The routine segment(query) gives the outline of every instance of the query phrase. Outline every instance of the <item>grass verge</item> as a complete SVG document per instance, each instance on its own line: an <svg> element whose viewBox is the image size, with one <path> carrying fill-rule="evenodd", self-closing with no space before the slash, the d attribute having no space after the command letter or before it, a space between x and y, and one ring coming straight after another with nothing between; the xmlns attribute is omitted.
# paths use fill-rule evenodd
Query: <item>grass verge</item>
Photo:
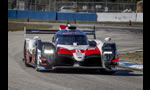
<svg viewBox="0 0 150 90"><path fill-rule="evenodd" d="M143 52L137 52L133 53L123 54L119 55L120 60L124 60L129 62L133 62L137 64L143 64Z"/></svg>
<svg viewBox="0 0 150 90"><path fill-rule="evenodd" d="M127 24L130 22L104 22L90 21L74 21L76 20L71 21L59 20L41 20L33 19L29 19L30 22L42 22L55 23L69 23L67 22L73 23L86 24ZM25 22L28 20L26 19L8 19L8 21L12 21ZM142 22L132 22L133 25L141 25L144 23Z"/></svg>
<svg viewBox="0 0 150 90"><path fill-rule="evenodd" d="M23 31L24 29L24 24L20 23L8 23L8 31ZM53 26L49 25L39 25L29 24L28 23L27 28L34 29L39 29L40 30L44 29L48 30L53 28Z"/></svg>
<svg viewBox="0 0 150 90"><path fill-rule="evenodd" d="M121 24L128 25L128 22L103 22L89 21L65 21L51 20L40 20L30 19L29 22L40 22L55 23L69 23L67 22L72 23L87 24ZM19 23L21 24L12 23L8 22L8 31L23 31L24 24L23 24ZM60 27L55 26L55 27L48 25L37 25L29 24L28 23L27 28L34 29L49 29L53 28L57 29ZM27 19L8 19L8 21L12 21L23 22L27 22ZM133 22L133 25L141 25L144 23L140 22Z"/></svg>

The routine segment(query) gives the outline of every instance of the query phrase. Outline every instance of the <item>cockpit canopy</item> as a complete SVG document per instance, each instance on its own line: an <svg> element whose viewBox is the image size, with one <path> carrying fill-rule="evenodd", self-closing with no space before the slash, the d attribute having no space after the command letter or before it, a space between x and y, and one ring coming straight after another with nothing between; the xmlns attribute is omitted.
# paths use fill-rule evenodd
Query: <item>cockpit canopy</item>
<svg viewBox="0 0 150 90"><path fill-rule="evenodd" d="M58 35L57 39L56 40L57 44L69 45L73 45L73 43L77 43L77 45L88 45L88 41L86 36L84 35Z"/></svg>

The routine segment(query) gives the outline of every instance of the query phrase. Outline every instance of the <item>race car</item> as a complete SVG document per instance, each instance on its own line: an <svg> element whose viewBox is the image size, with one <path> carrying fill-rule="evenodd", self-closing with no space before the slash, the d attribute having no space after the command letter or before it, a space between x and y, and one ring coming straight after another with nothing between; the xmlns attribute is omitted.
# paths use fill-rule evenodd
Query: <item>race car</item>
<svg viewBox="0 0 150 90"><path fill-rule="evenodd" d="M25 66L33 66L38 71L49 70L53 70L59 68L71 68L94 69L98 69L103 70L110 73L113 73L117 71L116 67L118 66L119 57L118 57L116 45L115 43L109 42L112 38L105 38L105 42L100 41L102 40L97 40L95 34L95 28L94 31L88 30L80 30L75 27L76 26L72 26L69 24L65 25L60 25L60 29L58 30L33 30L24 28L25 35L28 34L54 34L54 35L51 42L45 42L41 40L39 36L35 36L32 38L24 38L24 60ZM94 35L94 39L88 39L87 35Z"/></svg>

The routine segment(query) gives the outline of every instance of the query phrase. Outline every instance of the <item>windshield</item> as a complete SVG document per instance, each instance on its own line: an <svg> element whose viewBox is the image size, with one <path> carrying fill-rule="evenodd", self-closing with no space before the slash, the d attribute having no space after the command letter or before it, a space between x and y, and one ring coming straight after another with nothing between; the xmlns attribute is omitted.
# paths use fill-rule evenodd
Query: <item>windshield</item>
<svg viewBox="0 0 150 90"><path fill-rule="evenodd" d="M57 44L69 45L73 45L74 41L75 43L76 41L77 45L88 45L88 43L87 39L85 35L59 35L58 37L58 41L56 38Z"/></svg>

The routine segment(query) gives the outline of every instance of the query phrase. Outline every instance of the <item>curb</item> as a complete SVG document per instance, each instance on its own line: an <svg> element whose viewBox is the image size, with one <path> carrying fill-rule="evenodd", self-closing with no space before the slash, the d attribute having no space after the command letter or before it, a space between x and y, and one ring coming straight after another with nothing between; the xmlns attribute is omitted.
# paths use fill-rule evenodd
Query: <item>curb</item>
<svg viewBox="0 0 150 90"><path fill-rule="evenodd" d="M131 69L143 71L143 65L137 64L132 62L128 62L124 60L119 60L118 62L120 67L129 68ZM132 50L134 51L123 52L119 52L119 54L125 54L139 52L143 52L143 50Z"/></svg>
<svg viewBox="0 0 150 90"><path fill-rule="evenodd" d="M132 69L139 70L143 71L143 65L137 64L136 63L128 62L124 60L119 60L119 62L118 62L120 67L128 68Z"/></svg>
<svg viewBox="0 0 150 90"><path fill-rule="evenodd" d="M118 52L118 54L125 54L138 52L143 52L143 50L131 50L133 51L123 52Z"/></svg>

